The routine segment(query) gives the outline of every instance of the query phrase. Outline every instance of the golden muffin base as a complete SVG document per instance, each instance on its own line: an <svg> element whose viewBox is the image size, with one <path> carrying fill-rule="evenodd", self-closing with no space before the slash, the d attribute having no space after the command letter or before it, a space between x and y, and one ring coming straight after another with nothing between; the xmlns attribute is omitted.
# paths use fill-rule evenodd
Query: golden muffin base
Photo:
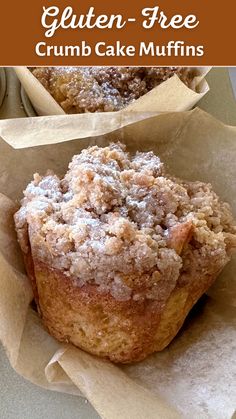
<svg viewBox="0 0 236 419"><path fill-rule="evenodd" d="M190 310L195 303L214 281L219 272L214 277L207 275L195 281L190 287L176 287L171 294L165 306L161 307L155 300L135 301L131 300L125 301L118 301L109 294L98 294L96 285L87 285L81 288L76 285L75 281L61 272L51 268L36 259L33 260L30 253L25 258L26 267L32 282L36 302L44 324L51 335L60 341L70 343L94 355L107 358L116 363L127 363L140 361L153 352L163 350L177 334Z"/></svg>

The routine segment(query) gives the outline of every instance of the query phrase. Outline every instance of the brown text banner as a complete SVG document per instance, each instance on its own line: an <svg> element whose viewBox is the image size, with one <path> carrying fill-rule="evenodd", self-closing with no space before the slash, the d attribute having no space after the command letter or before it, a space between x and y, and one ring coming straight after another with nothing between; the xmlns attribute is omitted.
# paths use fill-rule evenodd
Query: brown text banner
<svg viewBox="0 0 236 419"><path fill-rule="evenodd" d="M71 0L35 0L31 2L24 0L20 2L2 2L0 16L0 33L1 37L0 58L0 65L169 65L236 65L236 56L234 42L234 32L236 9L236 3L232 0L226 0L222 3L211 0L138 0L133 2L125 0L85 0L81 1Z"/></svg>

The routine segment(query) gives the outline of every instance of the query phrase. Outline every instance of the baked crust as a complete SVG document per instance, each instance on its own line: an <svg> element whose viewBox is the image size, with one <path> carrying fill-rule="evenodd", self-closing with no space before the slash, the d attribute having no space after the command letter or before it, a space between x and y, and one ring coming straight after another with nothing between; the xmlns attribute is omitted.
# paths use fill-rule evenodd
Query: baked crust
<svg viewBox="0 0 236 419"><path fill-rule="evenodd" d="M34 287L35 297L43 322L50 334L60 341L69 342L94 355L107 358L116 363L127 363L141 361L153 352L163 350L173 339L181 327L188 313L195 303L214 281L218 273L213 276L206 275L200 279L196 277L195 286L177 286L172 292L164 308L160 307L159 302L154 300L134 301L118 301L108 293L101 296L97 291L96 285L87 285L81 288L67 276L61 272L51 268L34 258L29 253L25 259L28 274L32 281L36 283Z"/></svg>

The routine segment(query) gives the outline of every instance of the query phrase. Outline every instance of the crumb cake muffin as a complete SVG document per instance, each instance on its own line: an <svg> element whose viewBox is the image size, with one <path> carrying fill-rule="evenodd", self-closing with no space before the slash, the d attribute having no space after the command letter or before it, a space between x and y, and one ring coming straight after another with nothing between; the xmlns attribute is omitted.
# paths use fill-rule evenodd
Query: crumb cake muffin
<svg viewBox="0 0 236 419"><path fill-rule="evenodd" d="M37 67L31 69L32 73L42 84L64 110L67 113L101 112L112 111L117 111L125 107L154 88L164 81L176 74L189 87L192 80L192 71L190 68L176 67Z"/></svg>
<svg viewBox="0 0 236 419"><path fill-rule="evenodd" d="M152 152L137 152L134 156L127 153L124 146L118 143L105 148L91 147L74 156L65 177L61 179L49 171L46 176L34 175L34 180L26 187L20 210L14 215L18 238L24 257L28 274L31 279L38 310L48 331L60 341L69 342L95 355L106 357L115 362L125 363L144 359L147 355L165 348L178 332L188 312L201 295L206 291L229 260L236 243L236 227L228 204L222 202L213 191L211 185L200 182L186 182L168 175L158 157Z"/></svg>

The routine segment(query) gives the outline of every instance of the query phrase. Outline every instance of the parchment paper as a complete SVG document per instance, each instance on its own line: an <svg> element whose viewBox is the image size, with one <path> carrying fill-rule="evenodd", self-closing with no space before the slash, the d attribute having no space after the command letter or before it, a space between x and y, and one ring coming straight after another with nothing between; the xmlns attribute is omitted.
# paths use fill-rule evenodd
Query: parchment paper
<svg viewBox="0 0 236 419"><path fill-rule="evenodd" d="M116 366L85 353L71 346L58 343L44 330L37 315L30 306L32 295L30 284L24 272L16 240L12 218L15 207L14 201L22 196L22 191L34 172L38 171L43 174L49 167L62 175L72 155L91 144L105 145L110 141L119 139L127 144L129 150L154 150L166 164L169 172L184 178L211 182L216 192L231 204L236 216L236 127L225 126L199 109L188 112L163 114L129 124L128 119L122 129L117 127L124 122L115 112L111 117L109 125L102 115L92 116L87 135L85 127L82 131L80 125L63 123L64 116L0 121L0 135L6 141L0 140L0 191L6 195L0 195L0 339L5 347L12 366L20 374L34 383L49 389L85 395L104 419L184 418L199 419L230 419L234 413L236 402L236 298L235 259L229 264L208 294L197 306L180 333L166 349L149 357L143 362L128 366ZM44 144L52 140L52 133L62 141L77 138L81 139L36 147L39 137L38 132L42 135ZM7 143L20 147L31 147L23 149L12 149Z"/></svg>
<svg viewBox="0 0 236 419"><path fill-rule="evenodd" d="M193 74L194 76L190 88L189 88L175 75L140 98L124 109L122 112L130 111L149 112L181 111L190 110L209 90L209 86L204 78L211 68L212 67L192 67ZM66 113L64 111L60 106L38 80L30 71L27 67L14 67L15 71L33 106L38 115L62 115ZM83 113L82 118L86 116Z"/></svg>

